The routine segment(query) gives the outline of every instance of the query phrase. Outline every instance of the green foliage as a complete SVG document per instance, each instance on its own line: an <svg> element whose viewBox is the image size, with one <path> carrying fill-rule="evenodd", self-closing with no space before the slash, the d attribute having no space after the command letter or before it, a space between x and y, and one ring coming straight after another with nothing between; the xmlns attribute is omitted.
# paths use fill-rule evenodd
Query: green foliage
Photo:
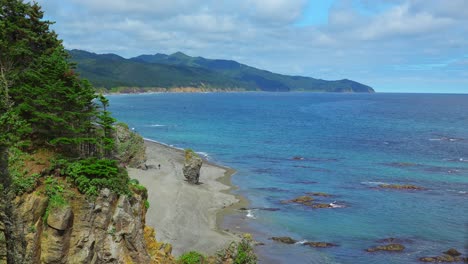
<svg viewBox="0 0 468 264"><path fill-rule="evenodd" d="M148 209L150 208L150 204L148 200L145 200L144 203L145 208Z"/></svg>
<svg viewBox="0 0 468 264"><path fill-rule="evenodd" d="M17 195L33 191L36 187L40 176L39 174L30 174L28 168L24 166L25 162L31 158L29 154L26 153L15 147L11 147L9 150L8 160L9 166L9 172L12 182L12 188L13 192Z"/></svg>
<svg viewBox="0 0 468 264"><path fill-rule="evenodd" d="M190 159L194 156L198 156L197 155L192 149L185 149L184 153L185 155L185 160L189 160Z"/></svg>
<svg viewBox="0 0 468 264"><path fill-rule="evenodd" d="M102 110L98 116L98 123L101 127L103 131L102 144L104 151L104 157L110 158L112 154L112 150L115 148L115 144L112 133L114 130L114 126L113 126L116 121L116 119L112 117L110 112L106 109L109 107L109 101L106 97L99 93L98 99L102 106Z"/></svg>
<svg viewBox="0 0 468 264"><path fill-rule="evenodd" d="M204 263L204 256L200 253L195 251L192 251L185 253L180 256L177 261L178 264L199 264Z"/></svg>
<svg viewBox="0 0 468 264"><path fill-rule="evenodd" d="M109 235L114 236L115 236L116 232L116 228L114 226L110 228L107 232Z"/></svg>
<svg viewBox="0 0 468 264"><path fill-rule="evenodd" d="M30 234L31 233L36 233L37 229L35 225L31 225L28 230Z"/></svg>
<svg viewBox="0 0 468 264"><path fill-rule="evenodd" d="M255 264L257 260L256 256L253 251L253 249L251 245L251 241L248 240L244 238L241 242L238 243L237 248L237 254L234 260L234 264Z"/></svg>
<svg viewBox="0 0 468 264"><path fill-rule="evenodd" d="M252 244L253 243L251 235L245 234L240 242L233 242L226 248L222 250L217 252L216 263L223 263L230 258L234 264L257 264L257 258L254 251Z"/></svg>
<svg viewBox="0 0 468 264"><path fill-rule="evenodd" d="M88 158L71 163L67 166L64 173L72 180L80 192L90 196L97 196L99 191L104 188L108 188L117 193L127 195L129 194L129 187L128 189L129 178L126 170L119 168L115 160L104 159Z"/></svg>
<svg viewBox="0 0 468 264"><path fill-rule="evenodd" d="M67 190L66 192L66 187L55 177L49 176L44 180L45 188L45 194L49 197L48 206L43 217L43 221L46 222L50 213L51 209L63 207L69 204L66 198L68 194Z"/></svg>

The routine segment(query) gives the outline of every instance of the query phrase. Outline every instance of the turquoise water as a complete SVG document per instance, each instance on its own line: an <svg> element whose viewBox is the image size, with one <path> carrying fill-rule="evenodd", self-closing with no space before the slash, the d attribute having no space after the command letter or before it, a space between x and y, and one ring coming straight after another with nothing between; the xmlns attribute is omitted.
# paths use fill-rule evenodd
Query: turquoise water
<svg viewBox="0 0 468 264"><path fill-rule="evenodd" d="M265 245L256 247L264 263L417 263L420 256L437 255L451 247L467 253L468 227L468 95L394 94L322 94L300 93L210 93L206 94L154 94L109 96L114 116L127 123L145 137L183 148L191 148L203 153L210 160L235 168L238 172L232 182L240 187L237 192L248 198L252 208L275 208L280 210L273 211L254 209L247 218L245 212L226 219L225 225L253 232ZM303 195L307 192L327 192L334 197L318 199L325 203L334 202L343 208L317 209L280 202ZM400 238L406 248L403 253L366 253L365 249L379 244L377 240L390 237ZM299 240L332 242L339 245L333 248L316 249L300 245L283 245L267 239L272 236L289 236ZM377 187L378 183L401 184L412 184L426 188L421 191L386 190ZM294 160L299 155L303 160Z"/></svg>

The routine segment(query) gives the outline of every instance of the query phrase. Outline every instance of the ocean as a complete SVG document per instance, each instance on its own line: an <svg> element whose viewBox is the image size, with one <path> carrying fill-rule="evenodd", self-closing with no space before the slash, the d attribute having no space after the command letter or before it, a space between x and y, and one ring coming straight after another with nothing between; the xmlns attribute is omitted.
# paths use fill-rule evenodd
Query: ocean
<svg viewBox="0 0 468 264"><path fill-rule="evenodd" d="M252 209L226 218L223 227L251 232L264 245L256 247L262 263L419 263L419 257L440 255L449 248L455 248L464 253L468 252L468 95L428 94L384 94L272 93L237 93L160 94L110 95L111 111L116 118L127 123L144 137L177 147L194 149L210 161L231 167L237 170L231 181L240 188L234 192L247 197ZM306 205L282 202L312 192L323 192L332 196L328 197L315 196L316 202L334 205L335 208L316 209ZM313 248L300 243L289 245L269 240L272 236L288 236L298 241L320 241L334 243L337 247L325 248ZM366 248L384 245L380 240L393 237L406 248L401 252L366 252ZM423 190L399 190L379 187L383 184L416 185Z"/></svg>

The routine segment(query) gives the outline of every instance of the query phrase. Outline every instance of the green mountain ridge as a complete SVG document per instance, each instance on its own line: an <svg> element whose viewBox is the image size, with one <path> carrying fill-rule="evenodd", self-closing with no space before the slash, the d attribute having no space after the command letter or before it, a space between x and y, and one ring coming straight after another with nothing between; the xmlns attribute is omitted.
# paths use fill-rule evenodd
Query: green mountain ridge
<svg viewBox="0 0 468 264"><path fill-rule="evenodd" d="M252 91L279 91L283 92L294 91L329 92L346 92L373 93L374 89L369 86L347 79L331 81L316 79L310 77L282 75L259 69L231 60L209 59L201 57L192 57L180 52L169 55L159 53L154 55L141 55L137 57L126 59L114 54L97 54L80 50L68 51L71 56L71 61L77 63L77 71L83 77L89 80L94 86L109 89L116 87L142 87L147 88L151 87L172 88L180 87L213 88L224 90L234 89Z"/></svg>

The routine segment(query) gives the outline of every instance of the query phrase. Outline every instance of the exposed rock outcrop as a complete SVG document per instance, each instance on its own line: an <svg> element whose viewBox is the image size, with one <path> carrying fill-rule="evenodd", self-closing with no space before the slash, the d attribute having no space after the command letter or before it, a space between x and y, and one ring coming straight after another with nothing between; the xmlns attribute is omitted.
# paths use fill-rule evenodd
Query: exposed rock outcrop
<svg viewBox="0 0 468 264"><path fill-rule="evenodd" d="M121 163L125 165L133 168L146 169L146 165L145 163L147 159L146 154L146 149L144 143L144 139L138 134L129 129L127 125L123 123L117 123L115 126L114 136L115 144L115 149L113 154Z"/></svg>
<svg viewBox="0 0 468 264"><path fill-rule="evenodd" d="M406 248L401 244L395 243L393 244L383 245L371 248L369 248L365 251L369 252L384 251L395 252L399 252L404 250Z"/></svg>
<svg viewBox="0 0 468 264"><path fill-rule="evenodd" d="M67 206L48 208L48 198L36 192L17 197L13 202L15 208L14 213L15 222L13 222L14 232L24 236L22 252L17 252L23 256L22 263L173 263L170 247L164 244L158 244L154 237L154 229L151 233L145 225L146 208L144 204L146 193L134 194L130 196L117 195L104 188L93 202L77 192L73 195ZM0 223L0 232L3 227Z"/></svg>
<svg viewBox="0 0 468 264"><path fill-rule="evenodd" d="M305 242L304 245L317 248L325 248L334 247L338 245L332 243L326 242Z"/></svg>
<svg viewBox="0 0 468 264"><path fill-rule="evenodd" d="M297 241L293 239L290 237L272 237L271 240L287 244L293 244L297 242Z"/></svg>
<svg viewBox="0 0 468 264"><path fill-rule="evenodd" d="M468 257L464 257L460 256L463 255L457 250L453 248L452 248L442 253L443 254L439 256L425 257L421 257L419 260L422 262L447 263L456 262L459 262L468 263Z"/></svg>
<svg viewBox="0 0 468 264"><path fill-rule="evenodd" d="M199 183L200 171L203 161L196 153L191 150L186 150L185 153L185 159L184 163L183 172L184 176L188 182L193 184L197 184Z"/></svg>

